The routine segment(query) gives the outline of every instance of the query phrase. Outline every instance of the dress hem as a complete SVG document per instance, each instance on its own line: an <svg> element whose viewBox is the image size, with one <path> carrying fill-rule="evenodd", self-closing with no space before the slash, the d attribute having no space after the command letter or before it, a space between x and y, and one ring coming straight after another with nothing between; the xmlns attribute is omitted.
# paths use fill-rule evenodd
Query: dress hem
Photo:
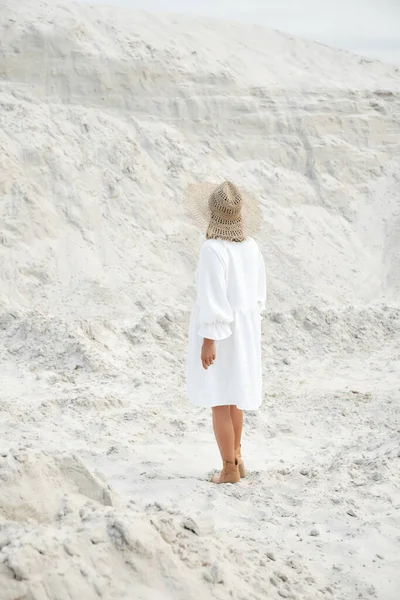
<svg viewBox="0 0 400 600"><path fill-rule="evenodd" d="M262 402L259 404L253 407L243 406L238 405L240 404L230 403L218 403L208 404L192 401L190 401L190 404L195 407L200 408L212 408L220 406L236 406L239 410L246 411L255 411L260 409L262 405Z"/></svg>

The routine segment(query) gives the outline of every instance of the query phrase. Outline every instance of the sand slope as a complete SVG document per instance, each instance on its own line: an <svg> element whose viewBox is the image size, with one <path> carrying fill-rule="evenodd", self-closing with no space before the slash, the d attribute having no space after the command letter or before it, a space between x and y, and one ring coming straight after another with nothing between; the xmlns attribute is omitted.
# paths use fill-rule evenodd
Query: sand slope
<svg viewBox="0 0 400 600"><path fill-rule="evenodd" d="M398 599L399 537L398 503L400 363L400 70L254 26L144 14L66 2L0 0L0 552L0 600L104 599L282 598L353 600L359 598ZM190 181L230 177L260 196L266 223L260 237L269 272L269 311L264 323L265 402L262 411L248 417L244 449L251 476L237 487L215 488L207 482L208 470L219 464L207 412L190 409L185 400L184 369L187 321L194 294L193 277L201 235L186 219L181 193Z"/></svg>

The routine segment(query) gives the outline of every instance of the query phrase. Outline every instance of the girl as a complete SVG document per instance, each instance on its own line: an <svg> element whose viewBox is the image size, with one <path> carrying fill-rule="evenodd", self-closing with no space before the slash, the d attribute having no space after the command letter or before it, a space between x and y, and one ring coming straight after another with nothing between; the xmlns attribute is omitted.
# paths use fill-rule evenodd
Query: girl
<svg viewBox="0 0 400 600"><path fill-rule="evenodd" d="M190 319L187 377L188 396L192 403L199 406L212 408L213 428L223 463L222 472L212 480L216 483L237 483L246 473L241 454L241 442L243 418L243 410L254 410L260 407L262 400L261 335L261 313L266 303L266 283L264 261L258 245L250 235L256 232L261 220L259 207L252 197L243 194L232 182L227 181L216 187L208 184L191 187L188 198L198 220L207 226L206 239L202 246L196 277L197 300Z"/></svg>

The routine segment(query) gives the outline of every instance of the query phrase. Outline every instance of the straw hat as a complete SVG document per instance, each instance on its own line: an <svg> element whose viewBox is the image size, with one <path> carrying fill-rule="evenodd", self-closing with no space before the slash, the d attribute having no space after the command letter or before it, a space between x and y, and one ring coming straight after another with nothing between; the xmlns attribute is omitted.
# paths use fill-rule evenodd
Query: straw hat
<svg viewBox="0 0 400 600"><path fill-rule="evenodd" d="M250 195L240 190L230 181L226 181L219 185L208 183L190 185L187 192L187 205L190 214L195 223L205 229L207 238L216 238L240 242L257 232L261 224L262 217L258 202Z"/></svg>

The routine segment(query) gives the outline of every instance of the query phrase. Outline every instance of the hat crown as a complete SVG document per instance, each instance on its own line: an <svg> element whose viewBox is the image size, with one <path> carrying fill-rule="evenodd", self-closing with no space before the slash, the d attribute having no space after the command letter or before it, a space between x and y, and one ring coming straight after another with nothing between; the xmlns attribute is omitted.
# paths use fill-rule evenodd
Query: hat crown
<svg viewBox="0 0 400 600"><path fill-rule="evenodd" d="M225 181L214 190L211 195L209 201L209 206L211 213L220 217L230 219L239 217L241 212L242 204L242 197L240 192L233 183L229 181Z"/></svg>

